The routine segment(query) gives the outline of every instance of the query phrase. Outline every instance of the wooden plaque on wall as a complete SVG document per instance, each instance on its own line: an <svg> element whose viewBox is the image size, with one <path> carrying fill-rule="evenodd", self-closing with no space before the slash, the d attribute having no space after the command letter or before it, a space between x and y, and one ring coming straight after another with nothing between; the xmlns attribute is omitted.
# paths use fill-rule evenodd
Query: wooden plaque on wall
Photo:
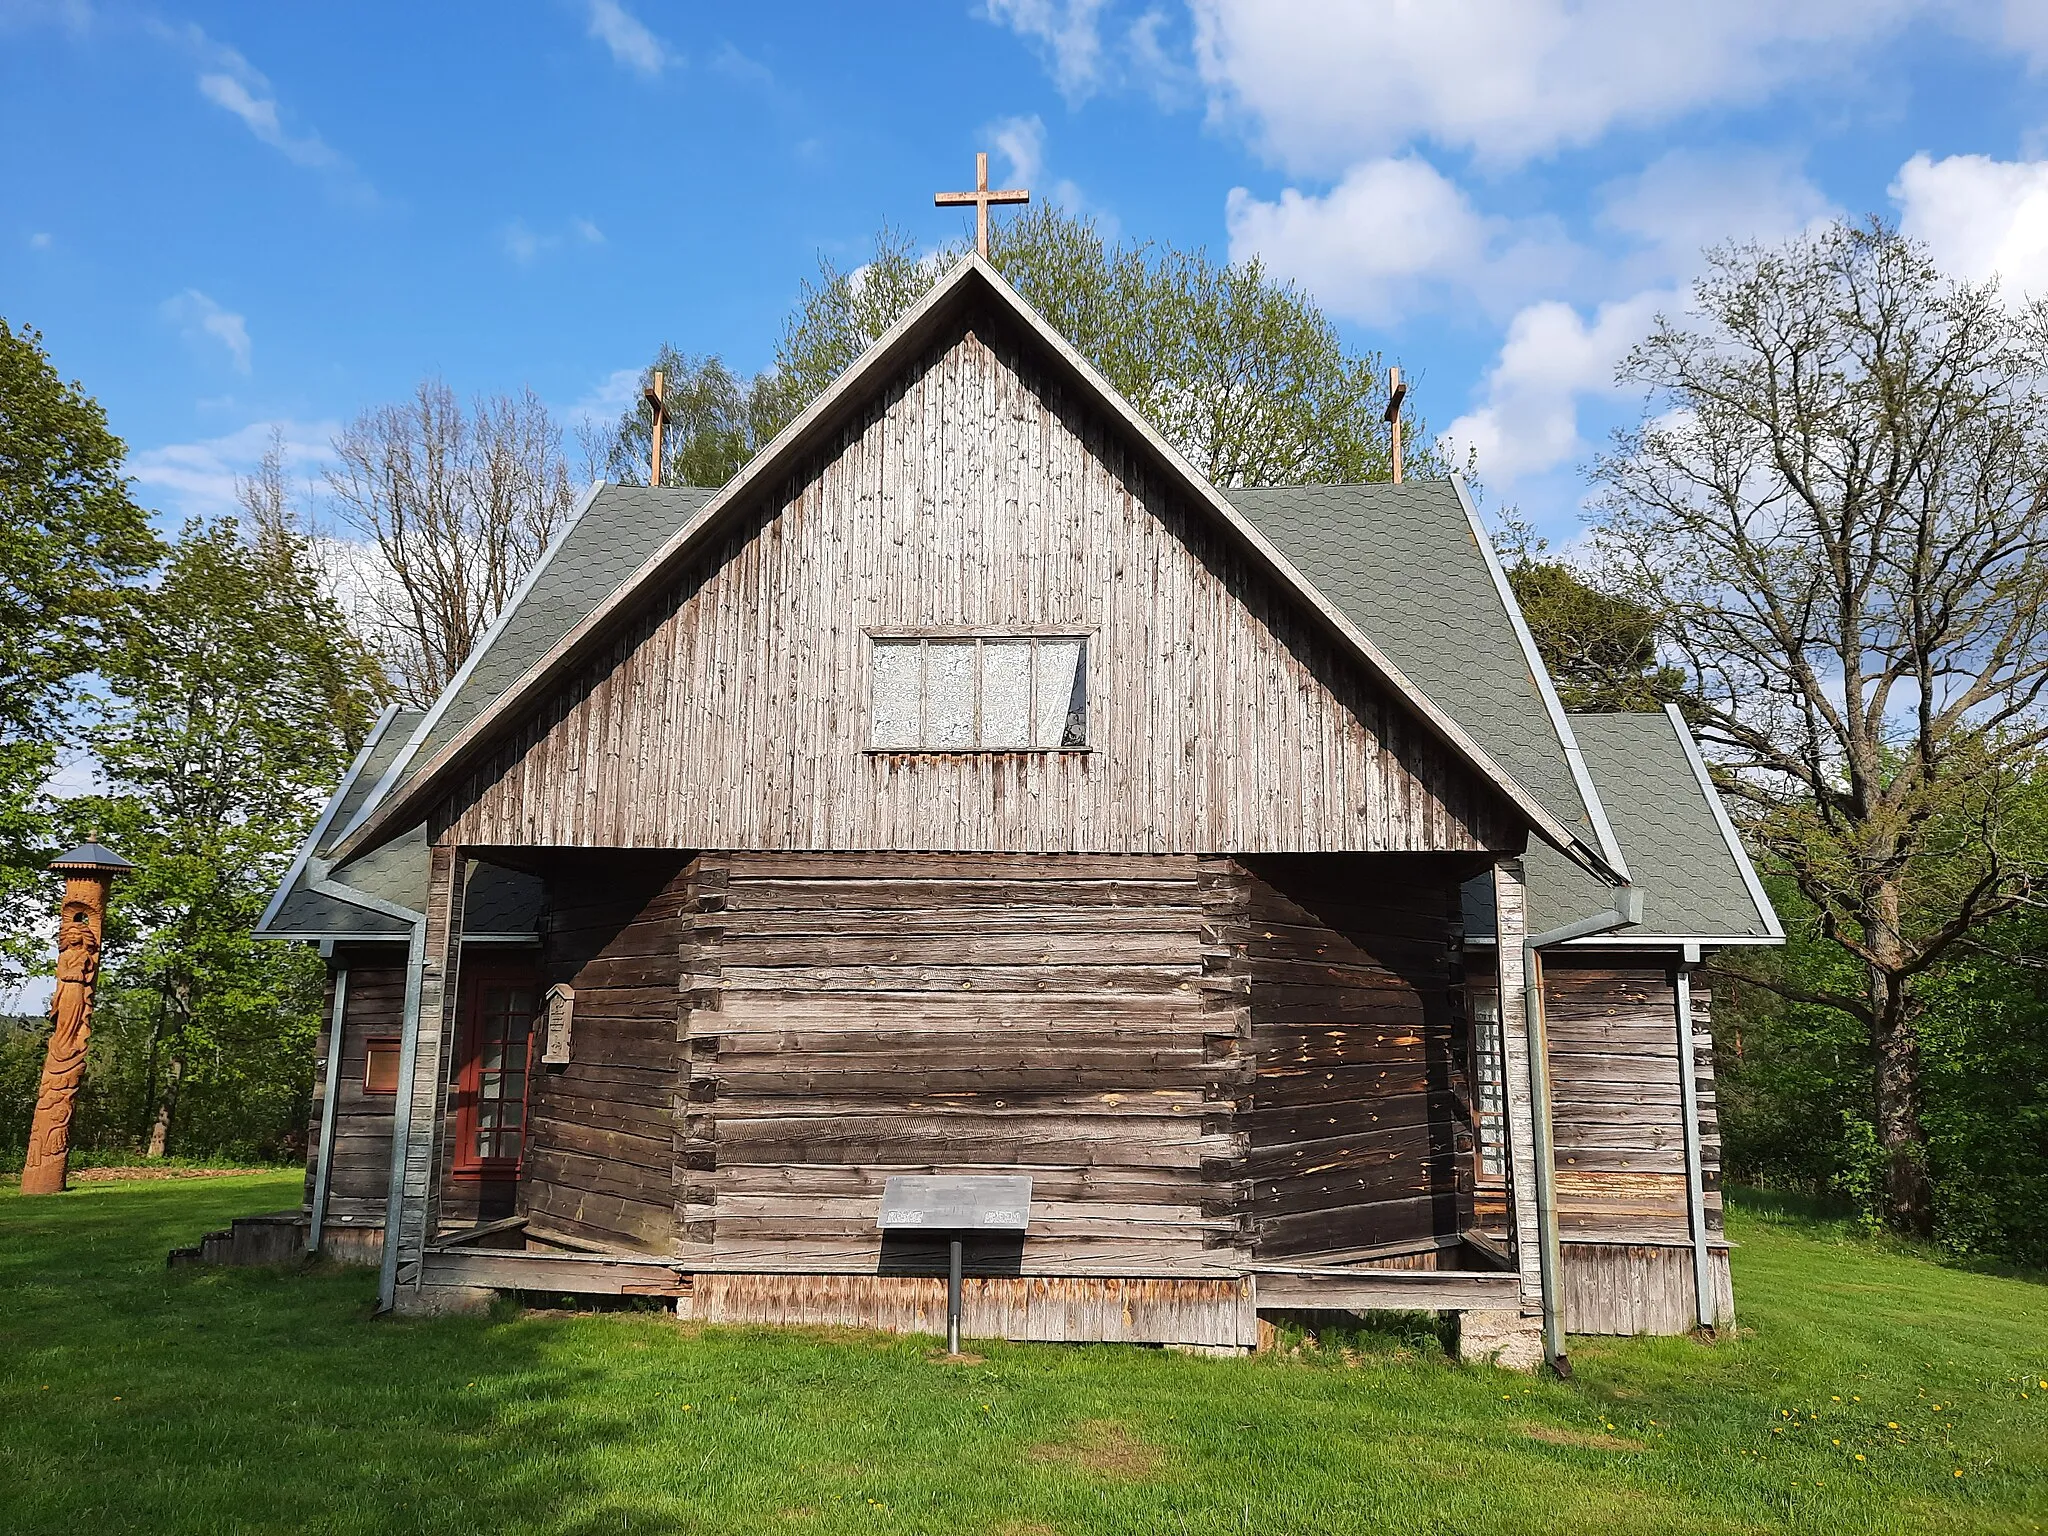
<svg viewBox="0 0 2048 1536"><path fill-rule="evenodd" d="M557 984L549 989L546 995L546 1032L542 1061L544 1065L556 1066L568 1064L571 1058L571 1041L574 999L574 989L566 984Z"/></svg>

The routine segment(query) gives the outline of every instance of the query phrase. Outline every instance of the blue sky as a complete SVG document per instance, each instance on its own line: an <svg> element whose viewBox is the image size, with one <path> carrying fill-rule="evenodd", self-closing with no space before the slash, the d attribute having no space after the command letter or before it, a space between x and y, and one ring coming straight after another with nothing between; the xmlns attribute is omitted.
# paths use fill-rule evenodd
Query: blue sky
<svg viewBox="0 0 2048 1536"><path fill-rule="evenodd" d="M885 219L934 245L965 227L929 195L969 183L974 149L991 149L996 175L1094 215L1116 232L1263 258L1316 294L1353 340L1405 365L1429 422L1477 448L1488 490L1569 538L1584 489L1580 467L1632 405L1610 385L1615 361L1659 309L1675 306L1706 240L1784 236L1834 214L1898 217L1956 272L2048 295L2048 0L1435 0L1435 4L1323 0L977 0L954 4L715 7L658 0L537 0L519 5L143 6L113 0L0 0L0 316L41 328L58 366L100 397L130 448L142 496L167 519L221 511L276 424L311 477L340 423L438 371L463 393L532 387L565 418L617 410L629 378L662 340L754 369L820 252L852 264Z"/></svg>

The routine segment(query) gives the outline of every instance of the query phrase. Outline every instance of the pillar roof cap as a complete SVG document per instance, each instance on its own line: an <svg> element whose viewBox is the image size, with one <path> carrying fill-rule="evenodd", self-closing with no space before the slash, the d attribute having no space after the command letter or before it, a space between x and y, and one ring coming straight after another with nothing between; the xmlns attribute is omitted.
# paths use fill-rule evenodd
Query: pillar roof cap
<svg viewBox="0 0 2048 1536"><path fill-rule="evenodd" d="M77 846L52 861L46 868L55 872L95 872L118 873L136 869L134 864L97 842L87 842Z"/></svg>

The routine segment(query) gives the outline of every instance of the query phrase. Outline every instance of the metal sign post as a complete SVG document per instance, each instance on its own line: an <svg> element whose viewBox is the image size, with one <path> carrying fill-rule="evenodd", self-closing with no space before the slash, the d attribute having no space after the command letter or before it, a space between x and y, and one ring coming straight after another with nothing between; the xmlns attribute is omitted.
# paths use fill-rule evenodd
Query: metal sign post
<svg viewBox="0 0 2048 1536"><path fill-rule="evenodd" d="M887 1179L877 1226L885 1232L922 1231L947 1234L949 1240L947 1298L947 1356L959 1357L963 1294L963 1232L1025 1232L1029 1221L1030 1178L1022 1176L945 1176L899 1175Z"/></svg>

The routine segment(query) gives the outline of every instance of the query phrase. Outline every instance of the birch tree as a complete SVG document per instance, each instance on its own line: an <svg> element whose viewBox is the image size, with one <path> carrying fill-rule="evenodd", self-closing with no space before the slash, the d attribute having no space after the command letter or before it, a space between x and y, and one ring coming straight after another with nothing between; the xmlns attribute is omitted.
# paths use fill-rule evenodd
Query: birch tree
<svg viewBox="0 0 2048 1536"><path fill-rule="evenodd" d="M1751 834L1812 902L1819 933L1854 958L1855 986L1803 988L1758 972L1748 978L1795 1000L1841 1008L1867 1028L1874 1063L1872 1117L1886 1159L1885 1218L1900 1230L1928 1231L1931 1210L1917 1023L1927 971L1999 915L2033 899L2039 863L2013 807L2048 735L2041 706L2048 670L2048 313L2008 306L1995 286L1945 280L1921 248L1878 222L1834 228L1779 248L1733 247L1714 252L1687 315L1662 319L1618 373L1648 393L1644 420L1596 464L1606 573L1664 614L1664 634L1687 675L1690 714L1717 757L1720 786L1748 807Z"/></svg>

